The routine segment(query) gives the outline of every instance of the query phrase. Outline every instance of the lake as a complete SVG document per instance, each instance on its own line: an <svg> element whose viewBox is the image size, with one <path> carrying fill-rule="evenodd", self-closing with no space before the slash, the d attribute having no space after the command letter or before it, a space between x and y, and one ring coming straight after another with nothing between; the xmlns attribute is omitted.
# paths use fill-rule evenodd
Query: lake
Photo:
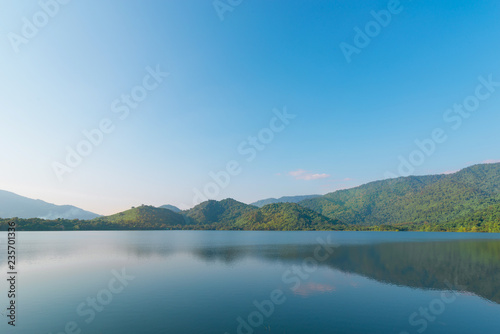
<svg viewBox="0 0 500 334"><path fill-rule="evenodd" d="M18 261L16 327L8 326L6 316L8 283L6 255L7 233L0 233L0 298L1 314L0 333L54 334L69 333L121 334L126 333L246 333L385 333L407 334L416 333L498 333L500 326L500 234L355 232L251 232L229 231L116 231L110 232L22 232L17 235Z"/></svg>

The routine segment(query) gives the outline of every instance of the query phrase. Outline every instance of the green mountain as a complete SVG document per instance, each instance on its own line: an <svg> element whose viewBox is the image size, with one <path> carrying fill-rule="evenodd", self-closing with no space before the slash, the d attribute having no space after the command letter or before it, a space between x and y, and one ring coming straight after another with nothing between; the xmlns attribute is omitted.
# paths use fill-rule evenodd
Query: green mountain
<svg viewBox="0 0 500 334"><path fill-rule="evenodd" d="M190 218L194 224L203 225L214 225L230 227L233 226L237 218L246 213L257 209L256 207L242 203L230 198L219 201L211 200L202 203L189 210L182 211L182 214Z"/></svg>
<svg viewBox="0 0 500 334"><path fill-rule="evenodd" d="M257 210L250 211L242 215L236 222L236 226L245 230L282 230L286 231L305 230L329 230L342 229L343 224L336 220L325 217L309 209L302 207L295 203L276 203L274 204L269 204Z"/></svg>
<svg viewBox="0 0 500 334"><path fill-rule="evenodd" d="M142 205L113 215L101 217L91 220L90 223L103 228L110 227L120 227L124 229L164 229L169 227L186 225L186 223L190 223L183 216L168 209Z"/></svg>
<svg viewBox="0 0 500 334"><path fill-rule="evenodd" d="M178 207L171 205L167 205L169 204L161 206L158 208L168 209L174 212L178 213L182 211L182 209L181 211Z"/></svg>
<svg viewBox="0 0 500 334"><path fill-rule="evenodd" d="M352 189L336 191L317 198L302 201L298 203L330 218L340 220L347 224L362 225L372 225L412 223L447 224L455 222L464 222L483 215L489 219L497 219L500 214L500 163L477 165L464 169L456 173L447 175L413 176L373 182Z"/></svg>
<svg viewBox="0 0 500 334"><path fill-rule="evenodd" d="M262 207L268 204L281 203L297 203L304 200L309 199L320 197L322 195L303 195L301 196L286 196L279 198L269 198L257 201L250 204L258 207Z"/></svg>

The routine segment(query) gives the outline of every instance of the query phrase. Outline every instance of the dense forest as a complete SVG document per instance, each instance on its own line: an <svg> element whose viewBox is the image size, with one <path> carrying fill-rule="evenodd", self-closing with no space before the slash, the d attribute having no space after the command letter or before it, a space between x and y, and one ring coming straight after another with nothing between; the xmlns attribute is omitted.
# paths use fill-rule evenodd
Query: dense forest
<svg viewBox="0 0 500 334"><path fill-rule="evenodd" d="M330 218L339 220L349 225L358 225L369 226L387 224L394 225L406 223L415 223L420 225L433 224L458 224L472 227L472 223L494 223L500 209L500 164L483 164L470 167L449 175L413 176L373 182L351 189L337 191L320 197L299 202L302 206L307 207Z"/></svg>
<svg viewBox="0 0 500 334"><path fill-rule="evenodd" d="M266 205L259 209L250 211L243 215L234 224L244 230L264 230L285 231L308 230L343 230L345 225L337 220L331 219L294 203L277 203Z"/></svg>

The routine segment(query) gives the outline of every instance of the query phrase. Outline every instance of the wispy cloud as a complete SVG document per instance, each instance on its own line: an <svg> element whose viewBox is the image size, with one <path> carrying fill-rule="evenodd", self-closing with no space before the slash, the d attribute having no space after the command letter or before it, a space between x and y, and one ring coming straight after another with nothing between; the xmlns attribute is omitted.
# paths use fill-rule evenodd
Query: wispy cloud
<svg viewBox="0 0 500 334"><path fill-rule="evenodd" d="M301 169L298 170L289 172L288 174L298 180L315 180L322 179L330 177L330 175L325 173L311 173L305 170Z"/></svg>
<svg viewBox="0 0 500 334"><path fill-rule="evenodd" d="M306 171L301 169L298 170L289 172L289 175L296 177L297 177L306 173Z"/></svg>
<svg viewBox="0 0 500 334"><path fill-rule="evenodd" d="M500 160L489 159L489 160L482 161L484 162L482 163L489 164L496 163L500 163Z"/></svg>

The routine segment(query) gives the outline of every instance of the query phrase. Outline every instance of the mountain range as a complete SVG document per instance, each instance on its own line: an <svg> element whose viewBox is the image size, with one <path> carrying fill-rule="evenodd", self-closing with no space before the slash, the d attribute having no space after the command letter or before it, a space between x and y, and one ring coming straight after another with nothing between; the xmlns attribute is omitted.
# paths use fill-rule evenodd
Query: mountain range
<svg viewBox="0 0 500 334"><path fill-rule="evenodd" d="M21 196L11 192L0 190L0 217L5 218L19 217L20 218L30 218L55 219L59 218L68 219L92 219L100 216L99 215L70 205L56 205L40 200L36 200Z"/></svg>
<svg viewBox="0 0 500 334"><path fill-rule="evenodd" d="M325 195L295 196L262 200L249 205L232 199L218 201L210 200L183 211L171 205L165 205L159 208L143 205L114 215L99 217L95 214L70 206L58 206L37 200L32 200L7 192L0 192L0 216L5 217L17 216L26 230L48 229L204 229L273 230L400 230L471 231L500 232L500 163L471 166L453 174L402 177L373 182L351 189L336 191ZM48 220L27 219L31 217L43 218ZM5 218L0 224L0 230L5 224ZM70 221L76 216L80 221Z"/></svg>

